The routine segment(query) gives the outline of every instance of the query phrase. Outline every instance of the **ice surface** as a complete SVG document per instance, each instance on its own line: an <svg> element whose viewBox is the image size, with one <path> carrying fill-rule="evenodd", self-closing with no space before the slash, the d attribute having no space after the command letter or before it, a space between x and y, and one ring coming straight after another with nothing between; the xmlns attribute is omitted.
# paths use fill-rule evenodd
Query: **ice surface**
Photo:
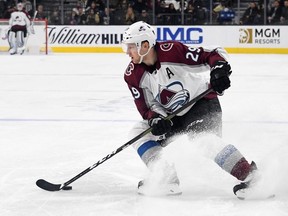
<svg viewBox="0 0 288 216"><path fill-rule="evenodd" d="M181 137L165 148L165 157L174 162L180 179L183 195L175 197L148 197L136 195L137 182L142 179L147 171L132 147L127 148L92 171L74 182L72 191L47 192L40 189L35 185L37 179L42 178L53 183L64 183L128 141L128 131L136 121L141 119L136 109L132 98L123 78L123 73L129 61L128 57L123 54L55 54L47 56L1 56L0 87L0 216L7 216L98 216L115 215L164 216L186 215L203 216L258 216L288 216L288 140L287 136L288 128L288 66L287 55L231 55L231 64L233 69L232 86L220 99L223 107L223 139L228 143L234 144L246 157L249 161L254 160L262 171L267 189L276 193L276 198L269 200L261 200L257 199L241 201L234 196L232 190L237 181L218 167L214 162L199 154L203 139L190 144L186 137ZM207 142L215 142L207 137Z"/></svg>

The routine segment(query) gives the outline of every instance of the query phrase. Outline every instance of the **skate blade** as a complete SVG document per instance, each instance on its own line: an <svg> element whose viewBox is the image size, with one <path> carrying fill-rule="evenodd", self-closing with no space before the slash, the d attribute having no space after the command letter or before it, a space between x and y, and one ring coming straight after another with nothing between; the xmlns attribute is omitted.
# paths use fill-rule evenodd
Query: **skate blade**
<svg viewBox="0 0 288 216"><path fill-rule="evenodd" d="M272 194L264 193L259 193L253 194L250 190L247 194L247 189L246 191L240 190L236 193L236 197L240 200L255 200L268 199L272 199L276 197L276 194L270 193Z"/></svg>
<svg viewBox="0 0 288 216"><path fill-rule="evenodd" d="M143 186L139 188L137 192L139 195L148 196L178 196L182 194L182 190L181 192L179 185L175 184L176 185L169 185L166 187L155 188L151 188Z"/></svg>

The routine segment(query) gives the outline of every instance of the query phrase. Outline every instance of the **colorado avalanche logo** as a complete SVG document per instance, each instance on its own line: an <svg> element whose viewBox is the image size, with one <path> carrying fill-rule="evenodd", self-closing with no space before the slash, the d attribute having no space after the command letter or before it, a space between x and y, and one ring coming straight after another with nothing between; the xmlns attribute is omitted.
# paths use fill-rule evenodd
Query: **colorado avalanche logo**
<svg viewBox="0 0 288 216"><path fill-rule="evenodd" d="M189 101L190 96L189 92L185 89L183 87L182 83L178 81L175 81L167 86L163 86L159 85L159 92L156 98L156 100L160 102L165 109L169 111L167 112L173 112L181 107Z"/></svg>
<svg viewBox="0 0 288 216"><path fill-rule="evenodd" d="M130 76L131 75L133 70L134 70L134 64L132 63L130 63L127 68L125 72L126 77L127 76Z"/></svg>
<svg viewBox="0 0 288 216"><path fill-rule="evenodd" d="M161 50L166 51L170 51L172 49L173 45L173 43L164 43L166 44L161 44L160 47Z"/></svg>
<svg viewBox="0 0 288 216"><path fill-rule="evenodd" d="M145 26L140 26L139 31L139 32L143 31L147 31L146 30Z"/></svg>

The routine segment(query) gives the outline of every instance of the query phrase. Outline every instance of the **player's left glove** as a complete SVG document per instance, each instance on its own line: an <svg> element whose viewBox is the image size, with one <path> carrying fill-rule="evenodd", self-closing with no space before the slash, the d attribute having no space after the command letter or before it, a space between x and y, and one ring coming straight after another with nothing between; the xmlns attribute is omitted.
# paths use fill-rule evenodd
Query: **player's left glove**
<svg viewBox="0 0 288 216"><path fill-rule="evenodd" d="M210 83L213 90L219 94L222 94L224 90L229 88L231 83L229 77L232 72L231 68L228 62L222 61L218 61L211 67L210 78Z"/></svg>
<svg viewBox="0 0 288 216"><path fill-rule="evenodd" d="M152 126L152 130L151 132L153 135L158 136L162 135L170 131L171 131L173 123L171 120L165 120L162 116L158 115L160 116L149 119L148 123L151 128Z"/></svg>

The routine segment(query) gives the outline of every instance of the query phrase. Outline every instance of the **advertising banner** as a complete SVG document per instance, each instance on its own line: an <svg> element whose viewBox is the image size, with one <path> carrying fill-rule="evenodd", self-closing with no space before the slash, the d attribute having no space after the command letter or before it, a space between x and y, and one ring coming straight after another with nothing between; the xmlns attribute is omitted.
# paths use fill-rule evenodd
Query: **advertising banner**
<svg viewBox="0 0 288 216"><path fill-rule="evenodd" d="M191 46L222 46L230 53L279 53L288 54L288 26L154 26L157 36L157 41L177 40ZM50 49L54 52L122 52L121 43L123 37L123 33L128 26L48 26L48 41ZM3 41L0 37L0 46L7 45L7 40Z"/></svg>

